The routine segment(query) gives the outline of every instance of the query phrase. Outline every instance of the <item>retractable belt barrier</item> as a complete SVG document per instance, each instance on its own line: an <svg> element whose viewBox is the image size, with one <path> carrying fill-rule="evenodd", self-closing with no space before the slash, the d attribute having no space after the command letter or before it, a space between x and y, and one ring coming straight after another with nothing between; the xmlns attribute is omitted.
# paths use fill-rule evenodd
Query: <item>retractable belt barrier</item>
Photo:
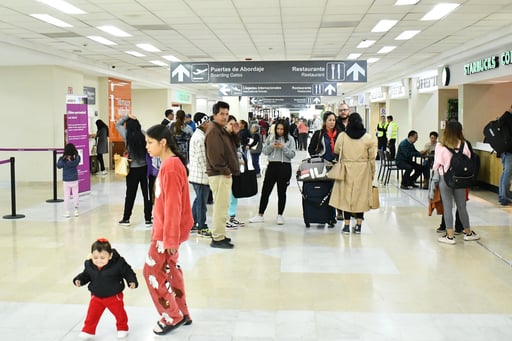
<svg viewBox="0 0 512 341"><path fill-rule="evenodd" d="M16 199L15 178L15 159L16 158L12 157L10 159L6 160L0 160L0 165L3 164L10 163L10 174L11 194L11 215L4 215L3 218L6 219L16 219L23 218L26 216L21 214L16 214Z"/></svg>
<svg viewBox="0 0 512 341"><path fill-rule="evenodd" d="M29 152L52 151L53 153L53 198L47 200L45 201L49 203L53 203L62 202L63 199L57 199L57 165L56 167L57 159L57 152L63 152L63 148L0 148L0 152L5 151L25 151ZM15 210L15 186L14 161L14 157L9 158L11 159L4 162L0 162L0 164L5 163L11 163L11 204L13 208L11 216L4 216L5 219L10 219L23 218L24 216L16 215Z"/></svg>

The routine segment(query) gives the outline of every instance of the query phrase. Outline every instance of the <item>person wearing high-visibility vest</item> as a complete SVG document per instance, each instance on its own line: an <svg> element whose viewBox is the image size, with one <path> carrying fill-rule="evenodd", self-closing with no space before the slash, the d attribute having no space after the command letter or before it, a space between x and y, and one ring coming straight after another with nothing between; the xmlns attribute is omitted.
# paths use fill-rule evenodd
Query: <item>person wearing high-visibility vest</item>
<svg viewBox="0 0 512 341"><path fill-rule="evenodd" d="M395 159L396 151L396 141L398 133L398 127L397 123L393 120L393 116L388 114L387 118L388 126L386 134L388 139L387 145L390 152L391 159Z"/></svg>
<svg viewBox="0 0 512 341"><path fill-rule="evenodd" d="M385 114L380 116L380 121L377 126L378 150L385 150L387 145L387 137L388 121L387 123L386 118Z"/></svg>

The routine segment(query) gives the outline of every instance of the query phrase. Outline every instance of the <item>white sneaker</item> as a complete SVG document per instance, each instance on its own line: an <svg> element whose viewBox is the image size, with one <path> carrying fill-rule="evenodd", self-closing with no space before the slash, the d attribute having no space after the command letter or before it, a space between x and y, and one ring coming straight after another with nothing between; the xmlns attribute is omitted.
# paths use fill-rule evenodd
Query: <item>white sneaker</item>
<svg viewBox="0 0 512 341"><path fill-rule="evenodd" d="M128 335L128 331L118 331L117 334L117 338L120 339L126 338Z"/></svg>
<svg viewBox="0 0 512 341"><path fill-rule="evenodd" d="M261 215L257 215L252 218L248 220L250 221L248 222L253 223L259 223L264 222L264 217Z"/></svg>
<svg viewBox="0 0 512 341"><path fill-rule="evenodd" d="M70 212L69 211L65 211L64 215L62 215L66 218L69 218L70 216Z"/></svg>
<svg viewBox="0 0 512 341"><path fill-rule="evenodd" d="M278 225L284 225L284 219L282 215L278 215L277 217L277 221L276 219Z"/></svg>
<svg viewBox="0 0 512 341"><path fill-rule="evenodd" d="M236 230L238 227L238 225L237 225L229 220L227 220L225 225L226 229L231 230Z"/></svg>
<svg viewBox="0 0 512 341"><path fill-rule="evenodd" d="M80 332L79 337L81 339L88 340L93 339L95 335L84 332Z"/></svg>
<svg viewBox="0 0 512 341"><path fill-rule="evenodd" d="M79 212L78 209L75 209L74 212L74 216L77 217L79 216Z"/></svg>
<svg viewBox="0 0 512 341"><path fill-rule="evenodd" d="M456 241L454 237L450 238L446 235L445 236L438 238L438 241L442 243L449 244L453 245L456 244Z"/></svg>
<svg viewBox="0 0 512 341"><path fill-rule="evenodd" d="M464 235L464 241L474 241L480 239L480 237L476 232L472 231L471 232L469 235L467 234Z"/></svg>

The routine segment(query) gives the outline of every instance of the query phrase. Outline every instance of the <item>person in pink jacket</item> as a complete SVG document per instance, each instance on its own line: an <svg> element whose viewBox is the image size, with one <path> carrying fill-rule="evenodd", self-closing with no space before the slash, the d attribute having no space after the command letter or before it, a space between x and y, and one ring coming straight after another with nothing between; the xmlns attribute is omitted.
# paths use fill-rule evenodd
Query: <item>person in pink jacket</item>
<svg viewBox="0 0 512 341"><path fill-rule="evenodd" d="M454 245L456 242L454 235L453 200L455 202L464 231L464 241L471 241L480 239L478 234L471 230L466 205L466 188L452 188L447 185L444 178L445 173L449 170L453 153L448 148L457 151L460 147L461 143L464 143L463 149L463 153L471 158L471 152L464 138L462 131L462 125L457 121L449 121L447 124L439 143L435 146L435 152L433 170L439 172L440 177L439 184L444 210L444 218L446 226L446 235L438 239L439 242Z"/></svg>
<svg viewBox="0 0 512 341"><path fill-rule="evenodd" d="M178 148L168 128L162 125L155 125L146 131L146 147L151 157L159 157L162 162L158 176L155 183L155 199L153 213L153 227L151 241L143 272L151 297L160 316L160 320L152 331L158 335L164 335L184 324L188 325L192 323L186 302L186 298L182 271L178 263L180 244L187 240L194 222L191 209L187 170L185 157L179 153Z"/></svg>

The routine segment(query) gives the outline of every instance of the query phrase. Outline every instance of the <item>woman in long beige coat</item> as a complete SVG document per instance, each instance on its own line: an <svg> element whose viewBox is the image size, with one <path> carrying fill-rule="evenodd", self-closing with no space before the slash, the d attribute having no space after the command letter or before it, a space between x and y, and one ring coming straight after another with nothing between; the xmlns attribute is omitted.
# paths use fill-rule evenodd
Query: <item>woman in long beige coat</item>
<svg viewBox="0 0 512 341"><path fill-rule="evenodd" d="M344 212L344 226L342 233L350 233L350 220L352 216L356 218L356 224L353 229L353 233L357 234L361 233L361 226L364 216L364 212L369 211L372 200L372 182L375 169L375 160L377 152L377 138L367 133L363 125L361 116L357 113L353 113L349 116L346 131L339 136L334 147L334 153L339 155L339 159L343 166L344 174L344 179L335 181L329 204L330 205Z"/></svg>

